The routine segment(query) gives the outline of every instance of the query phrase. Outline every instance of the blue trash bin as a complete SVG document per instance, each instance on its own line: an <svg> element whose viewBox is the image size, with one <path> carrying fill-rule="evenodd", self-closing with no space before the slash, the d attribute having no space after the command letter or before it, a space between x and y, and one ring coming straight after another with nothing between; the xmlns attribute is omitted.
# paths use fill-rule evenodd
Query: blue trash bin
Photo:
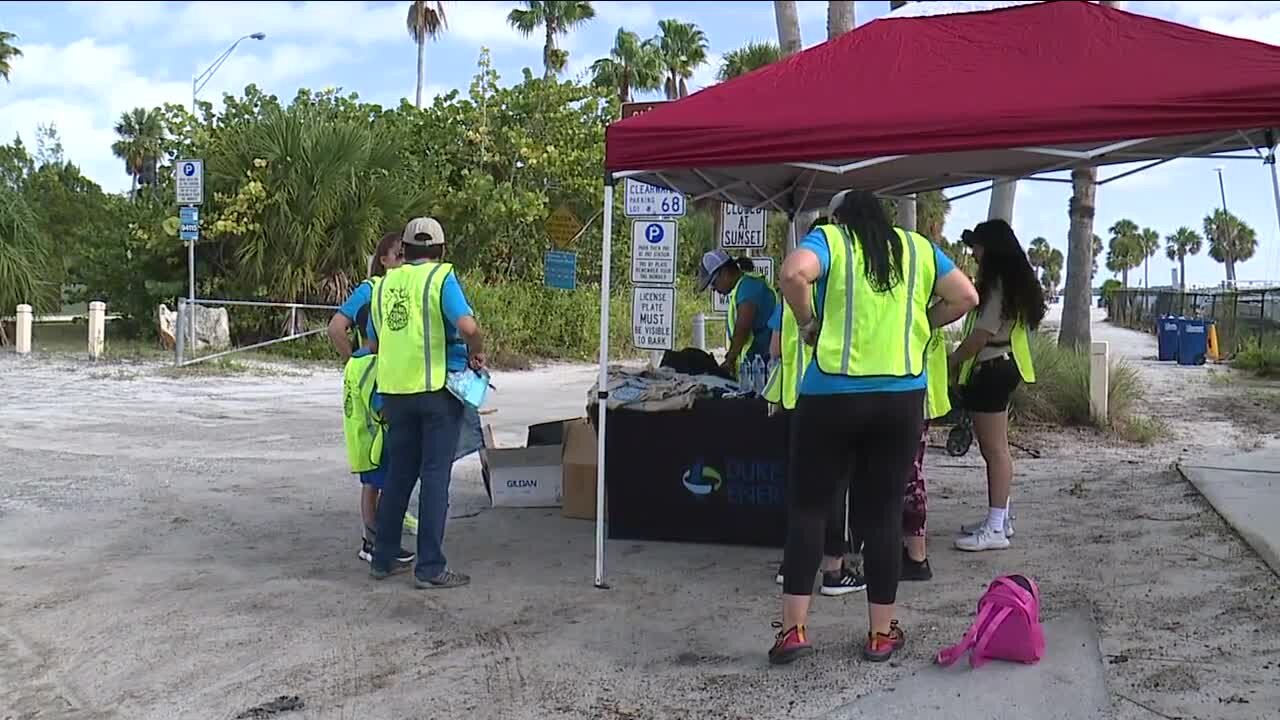
<svg viewBox="0 0 1280 720"><path fill-rule="evenodd" d="M1182 365L1202 365L1206 362L1208 330L1211 321L1192 319L1179 319L1179 329L1177 355L1177 364Z"/></svg>
<svg viewBox="0 0 1280 720"><path fill-rule="evenodd" d="M1177 359L1179 343L1179 336L1180 318L1173 316L1160 316L1157 322L1158 360L1163 361L1173 361Z"/></svg>

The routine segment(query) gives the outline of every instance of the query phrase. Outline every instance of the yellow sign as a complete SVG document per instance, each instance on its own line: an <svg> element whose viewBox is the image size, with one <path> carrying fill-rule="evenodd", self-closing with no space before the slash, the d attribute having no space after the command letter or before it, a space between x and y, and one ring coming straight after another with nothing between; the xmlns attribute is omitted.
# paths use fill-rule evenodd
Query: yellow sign
<svg viewBox="0 0 1280 720"><path fill-rule="evenodd" d="M548 217L546 225L547 234L553 245L557 248L565 248L570 246L582 228L582 224L570 209L562 205Z"/></svg>

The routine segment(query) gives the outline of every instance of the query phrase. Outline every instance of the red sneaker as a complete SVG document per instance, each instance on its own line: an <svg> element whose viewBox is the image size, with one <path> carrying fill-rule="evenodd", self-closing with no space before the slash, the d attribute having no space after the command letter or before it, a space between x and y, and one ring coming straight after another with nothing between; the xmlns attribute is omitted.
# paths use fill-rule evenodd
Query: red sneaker
<svg viewBox="0 0 1280 720"><path fill-rule="evenodd" d="M807 638L807 633L804 626L796 626L784 631L781 623L776 622L771 625L779 630L774 644L768 654L770 663L775 665L788 664L801 657L811 653L813 649Z"/></svg>
<svg viewBox="0 0 1280 720"><path fill-rule="evenodd" d="M864 659L871 662L884 662L890 660L897 650L903 646L906 640L904 631L900 628L897 620L892 620L889 633L868 633L868 637L862 651Z"/></svg>

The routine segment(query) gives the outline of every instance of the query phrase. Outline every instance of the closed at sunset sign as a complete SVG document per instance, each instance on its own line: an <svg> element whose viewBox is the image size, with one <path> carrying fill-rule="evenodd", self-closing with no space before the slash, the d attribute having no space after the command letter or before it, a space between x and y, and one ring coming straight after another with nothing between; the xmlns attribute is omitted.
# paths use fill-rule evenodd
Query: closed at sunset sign
<svg viewBox="0 0 1280 720"><path fill-rule="evenodd" d="M767 210L762 209L752 209L726 203L722 203L721 208L722 219L719 246L724 249L757 249L766 247Z"/></svg>

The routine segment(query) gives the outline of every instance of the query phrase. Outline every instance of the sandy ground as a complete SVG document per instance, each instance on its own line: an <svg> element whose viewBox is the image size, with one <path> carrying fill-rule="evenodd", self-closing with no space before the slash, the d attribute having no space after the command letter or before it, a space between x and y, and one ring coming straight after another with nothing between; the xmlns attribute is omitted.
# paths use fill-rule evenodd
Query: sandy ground
<svg viewBox="0 0 1280 720"><path fill-rule="evenodd" d="M278 718L816 718L859 697L907 683L940 646L961 636L984 584L1000 572L1023 571L1039 579L1048 618L1087 608L1098 624L1115 718L1263 718L1280 717L1280 582L1171 468L1178 457L1236 452L1276 441L1275 390L1246 383L1223 370L1155 364L1152 338L1098 323L1094 335L1139 366L1151 389L1144 407L1169 422L1169 439L1141 448L1081 430L1022 436L1041 455L1017 460L1015 548L1002 553L963 555L950 548L951 530L982 513L986 495L979 456L953 459L935 450L928 459L934 582L902 586L900 614L911 640L899 662L873 667L854 659L855 637L865 631L863 598L817 599L811 628L819 653L787 669L770 669L764 661L779 603L773 576L780 551L624 541L610 544L610 591L592 589L592 523L562 519L556 510L488 510L474 457L455 469L448 547L452 564L475 577L470 588L424 593L399 580L374 584L357 558L356 484L345 472L340 439L337 371L281 370L246 375L174 378L152 363L90 365L69 356L0 357L0 636L0 718L230 718L280 695L299 695L307 706ZM519 444L530 422L580 416L593 368L557 366L495 376L499 442ZM991 687L992 717L999 717L999 687Z"/></svg>

